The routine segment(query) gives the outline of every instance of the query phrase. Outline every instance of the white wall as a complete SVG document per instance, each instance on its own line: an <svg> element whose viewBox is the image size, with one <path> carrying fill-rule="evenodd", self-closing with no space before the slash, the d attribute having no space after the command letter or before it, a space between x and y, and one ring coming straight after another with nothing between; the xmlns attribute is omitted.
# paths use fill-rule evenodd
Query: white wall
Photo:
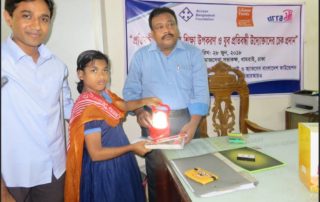
<svg viewBox="0 0 320 202"><path fill-rule="evenodd" d="M55 0L56 6L56 14L53 25L53 29L49 40L47 44L51 50L63 60L68 65L70 74L69 81L72 91L73 97L77 99L76 83L78 80L76 74L76 59L79 53L88 49L97 49L103 51L108 54L111 60L112 70L112 80L111 89L122 97L122 90L125 78L125 43L124 20L124 0ZM306 0L305 22L306 28L305 36L304 73L304 89L318 90L319 78L318 76L319 72L319 41L318 37L319 31L318 19L319 11L318 7L319 3L318 0ZM289 105L290 99L289 95L275 96L250 96L250 109L249 118L266 127L279 130L284 129L285 125L285 110ZM123 126L130 140L138 137L140 132L139 128L134 117L129 116ZM10 31L1 18L1 42L9 35ZM287 2L292 3L298 1L270 0L247 0L246 2ZM239 2L245 2L239 0L233 0ZM1 1L2 9L4 1Z"/></svg>

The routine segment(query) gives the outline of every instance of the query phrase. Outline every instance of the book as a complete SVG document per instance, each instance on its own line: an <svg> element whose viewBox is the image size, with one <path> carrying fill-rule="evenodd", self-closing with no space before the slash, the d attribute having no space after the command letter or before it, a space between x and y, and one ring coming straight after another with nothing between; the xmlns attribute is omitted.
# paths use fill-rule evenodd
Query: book
<svg viewBox="0 0 320 202"><path fill-rule="evenodd" d="M175 135L163 138L155 139L143 137L139 137L139 138L132 141L132 143L135 143L139 141L147 141L147 143L145 145L146 148L151 149L183 149L185 144L185 136L184 136L180 134L179 135Z"/></svg>
<svg viewBox="0 0 320 202"><path fill-rule="evenodd" d="M319 123L313 122L315 123L302 122L298 123L299 147L299 175L300 179L307 188L312 192L319 192Z"/></svg>
<svg viewBox="0 0 320 202"><path fill-rule="evenodd" d="M261 171L275 168L280 167L285 165L283 162L276 159L264 153L248 147L240 147L242 148L231 149L218 152L233 163L251 173L253 173Z"/></svg>
<svg viewBox="0 0 320 202"><path fill-rule="evenodd" d="M218 152L185 158L175 159L171 160L171 163L177 172L176 172L181 178L185 183L190 190L197 196L202 197L208 197L246 189L250 189L255 187L258 183L256 179L248 173L239 171L230 166L220 158ZM206 171L204 175L212 175L215 177L211 180L205 179L207 180L191 179L193 178L187 175L190 170L195 170L192 172L196 172L199 168Z"/></svg>
<svg viewBox="0 0 320 202"><path fill-rule="evenodd" d="M148 141L145 145L146 148L153 149L183 149L184 147L185 141L185 137L180 135L173 135L175 136L171 136L159 139L154 140L150 139L147 139Z"/></svg>

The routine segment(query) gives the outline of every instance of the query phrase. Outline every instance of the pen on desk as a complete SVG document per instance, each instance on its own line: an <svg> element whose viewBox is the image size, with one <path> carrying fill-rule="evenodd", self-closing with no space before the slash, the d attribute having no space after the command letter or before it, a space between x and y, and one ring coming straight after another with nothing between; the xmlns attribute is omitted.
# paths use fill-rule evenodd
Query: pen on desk
<svg viewBox="0 0 320 202"><path fill-rule="evenodd" d="M238 154L237 156L237 160L251 161L255 161L255 155L249 154Z"/></svg>
<svg viewBox="0 0 320 202"><path fill-rule="evenodd" d="M230 137L228 141L230 142L228 143L236 143L243 144L246 142L241 138L232 138Z"/></svg>
<svg viewBox="0 0 320 202"><path fill-rule="evenodd" d="M242 137L242 133L228 133L227 135L230 137Z"/></svg>
<svg viewBox="0 0 320 202"><path fill-rule="evenodd" d="M8 78L6 76L2 76L4 77L1 77L1 88L8 82Z"/></svg>

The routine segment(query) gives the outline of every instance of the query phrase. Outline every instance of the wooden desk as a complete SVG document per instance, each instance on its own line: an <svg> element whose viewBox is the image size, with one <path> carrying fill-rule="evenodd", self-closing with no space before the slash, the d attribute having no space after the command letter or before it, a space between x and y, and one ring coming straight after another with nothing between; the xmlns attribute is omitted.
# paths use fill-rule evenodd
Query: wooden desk
<svg viewBox="0 0 320 202"><path fill-rule="evenodd" d="M283 161L286 165L282 167L252 174L259 182L258 186L253 189L238 191L208 198L201 198L194 195L193 193L176 173L170 162L171 159L193 156L221 150L235 148L240 146L227 144L227 137L206 138L194 140L182 150L164 150L159 153L159 157L164 162L163 166L158 168L157 177L158 184L157 191L158 201L171 202L210 202L215 201L224 202L237 201L254 202L258 201L261 202L278 201L285 202L318 201L319 198L318 193L309 192L299 179L298 166L298 131L296 130L290 130L275 132L252 134L248 135L246 146L252 147Z"/></svg>
<svg viewBox="0 0 320 202"><path fill-rule="evenodd" d="M171 165L168 160L163 153L159 153L159 159L163 162L156 172L157 184L157 201L162 202L191 202L191 200L177 176L175 172L172 168Z"/></svg>

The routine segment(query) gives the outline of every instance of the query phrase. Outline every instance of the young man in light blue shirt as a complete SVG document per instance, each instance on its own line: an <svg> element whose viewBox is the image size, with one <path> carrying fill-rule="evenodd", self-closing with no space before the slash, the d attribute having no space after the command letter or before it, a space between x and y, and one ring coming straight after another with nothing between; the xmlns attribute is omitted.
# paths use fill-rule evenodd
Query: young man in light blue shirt
<svg viewBox="0 0 320 202"><path fill-rule="evenodd" d="M5 0L4 18L12 30L12 35L1 45L1 74L3 78L7 78L8 82L1 88L1 200L8 200L13 198L17 201L63 201L66 154L63 117L69 119L73 102L67 80L68 72L66 65L47 49L43 42L48 38L54 6L54 2L50 0Z"/></svg>
<svg viewBox="0 0 320 202"><path fill-rule="evenodd" d="M151 29L151 33L154 40L151 44L141 48L134 55L130 64L129 71L123 91L123 95L126 100L131 100L140 99L144 97L157 97L161 99L164 104L168 104L172 110L169 119L170 123L171 135L182 133L187 134L186 142L189 143L194 137L198 137L197 130L198 125L202 117L208 113L209 105L209 97L207 70L201 50L191 45L179 40L180 35L177 23L177 19L174 11L165 7L163 8L157 8L152 11L149 17L149 25ZM146 155L146 164L148 180L149 199L151 202L156 200L155 189L156 189L154 169L161 164L160 160L153 158L156 155L157 149ZM142 135L147 136L151 121L151 114L146 111L144 107L135 111L138 122L142 129Z"/></svg>

